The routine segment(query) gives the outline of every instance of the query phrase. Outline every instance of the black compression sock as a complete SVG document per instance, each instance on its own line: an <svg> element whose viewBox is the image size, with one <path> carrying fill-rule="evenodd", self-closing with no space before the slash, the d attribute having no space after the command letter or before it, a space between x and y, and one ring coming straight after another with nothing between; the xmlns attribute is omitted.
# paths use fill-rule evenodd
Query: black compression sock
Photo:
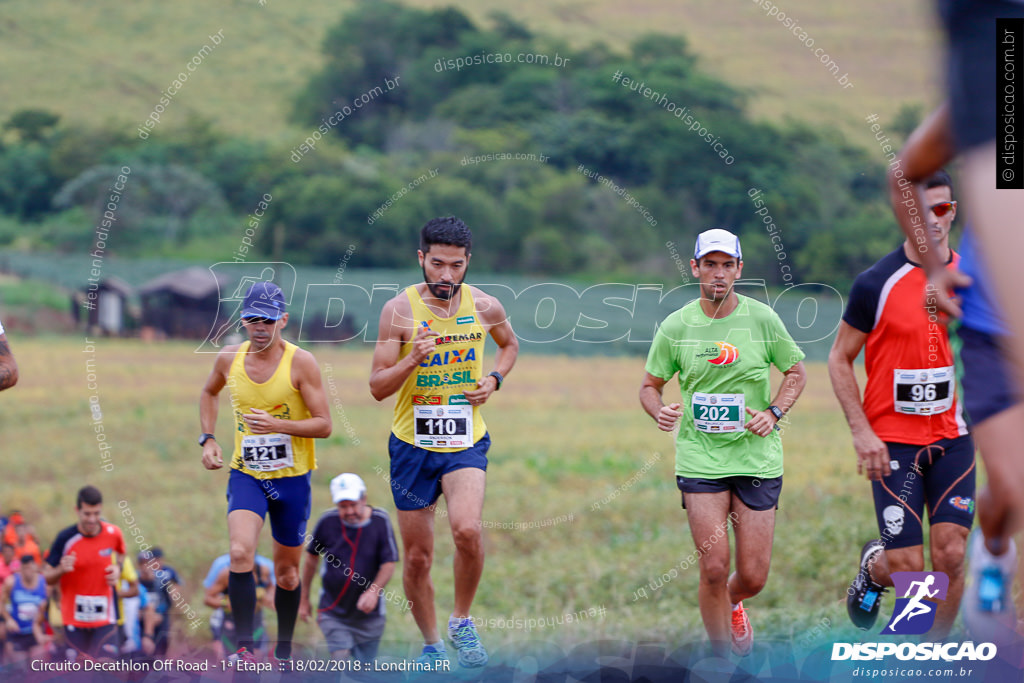
<svg viewBox="0 0 1024 683"><path fill-rule="evenodd" d="M286 659L291 657L292 639L300 602L301 586L290 590L277 586L275 590L274 600L278 623L278 641L275 651L275 656L279 659Z"/></svg>
<svg viewBox="0 0 1024 683"><path fill-rule="evenodd" d="M252 571L245 572L230 572L228 580L228 594L235 625L237 644L239 648L244 647L253 652L253 627L255 615L256 597L256 587Z"/></svg>

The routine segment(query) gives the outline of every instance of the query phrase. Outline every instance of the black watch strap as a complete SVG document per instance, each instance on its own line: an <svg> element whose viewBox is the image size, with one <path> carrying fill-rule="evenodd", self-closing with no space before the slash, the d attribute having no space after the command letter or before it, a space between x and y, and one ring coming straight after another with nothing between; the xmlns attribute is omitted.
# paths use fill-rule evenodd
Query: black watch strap
<svg viewBox="0 0 1024 683"><path fill-rule="evenodd" d="M497 381L497 385L495 391L500 390L504 379L500 373L496 371L491 371L488 376L494 377Z"/></svg>
<svg viewBox="0 0 1024 683"><path fill-rule="evenodd" d="M779 407L774 405L769 405L768 409L776 418L776 420L780 420L784 417L784 413Z"/></svg>
<svg viewBox="0 0 1024 683"><path fill-rule="evenodd" d="M215 439L214 435L210 433L204 433L199 436L198 442L200 446L204 446L206 442L211 439Z"/></svg>

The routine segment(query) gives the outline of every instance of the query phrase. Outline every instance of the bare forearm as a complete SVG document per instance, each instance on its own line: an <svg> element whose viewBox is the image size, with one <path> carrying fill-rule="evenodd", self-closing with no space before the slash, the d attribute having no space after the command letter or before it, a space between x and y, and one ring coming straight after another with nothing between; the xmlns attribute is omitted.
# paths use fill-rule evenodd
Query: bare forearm
<svg viewBox="0 0 1024 683"><path fill-rule="evenodd" d="M54 567L44 562L42 573L45 580L48 585L55 585L59 580L63 573L63 572L60 566Z"/></svg>
<svg viewBox="0 0 1024 683"><path fill-rule="evenodd" d="M854 432L870 426L862 404L860 391L855 372L851 363L842 359L837 360L830 358L829 363L829 373L834 393L840 403L849 426Z"/></svg>
<svg viewBox="0 0 1024 683"><path fill-rule="evenodd" d="M929 116L911 135L898 157L898 164L890 168L888 175L890 202L899 225L910 244L917 252L920 261L928 273L944 266L937 243L931 235L924 218L927 210L917 185L950 161L955 155L948 105L943 105Z"/></svg>
<svg viewBox="0 0 1024 683"><path fill-rule="evenodd" d="M332 427L331 421L327 418L315 416L301 420L289 420L279 419L276 424L278 425L277 432L283 434L287 434L292 436L310 438L325 438L330 435Z"/></svg>
<svg viewBox="0 0 1024 683"><path fill-rule="evenodd" d="M300 599L303 603L309 600L312 582L317 570L319 562L319 556L312 556L307 553L303 563L300 589Z"/></svg>
<svg viewBox="0 0 1024 683"><path fill-rule="evenodd" d="M376 400L380 401L396 393L402 386L406 380L415 370L417 366L412 360L411 356L407 356L401 359L393 366L379 369L372 374L370 380L371 393Z"/></svg>
<svg viewBox="0 0 1024 683"><path fill-rule="evenodd" d="M646 412L657 422L661 409L664 405L662 398L662 393L653 387L649 386L643 386L640 390L639 396L641 404Z"/></svg>
<svg viewBox="0 0 1024 683"><path fill-rule="evenodd" d="M204 391L200 395L200 411L201 433L214 433L218 415L218 396Z"/></svg>
<svg viewBox="0 0 1024 683"><path fill-rule="evenodd" d="M783 413L788 413L801 394L806 384L806 373L802 370L795 370L787 372L772 404L781 409Z"/></svg>
<svg viewBox="0 0 1024 683"><path fill-rule="evenodd" d="M370 587L370 590L376 588L378 595L383 594L385 587L392 577L395 569L395 562L389 562L381 565Z"/></svg>
<svg viewBox="0 0 1024 683"><path fill-rule="evenodd" d="M512 369L517 359L519 347L518 341L513 338L512 342L503 347L499 347L496 353L495 360L495 369L503 378L508 376Z"/></svg>

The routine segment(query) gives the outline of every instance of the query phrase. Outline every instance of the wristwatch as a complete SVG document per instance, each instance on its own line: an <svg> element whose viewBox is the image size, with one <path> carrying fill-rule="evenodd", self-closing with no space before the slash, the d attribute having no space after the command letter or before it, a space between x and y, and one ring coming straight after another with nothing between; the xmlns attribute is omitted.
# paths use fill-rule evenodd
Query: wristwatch
<svg viewBox="0 0 1024 683"><path fill-rule="evenodd" d="M769 405L768 409L775 417L777 421L782 419L784 416L784 412L778 407L774 405Z"/></svg>
<svg viewBox="0 0 1024 683"><path fill-rule="evenodd" d="M200 446L204 446L206 442L211 439L215 440L215 436L210 433L204 433L199 436L198 442Z"/></svg>
<svg viewBox="0 0 1024 683"><path fill-rule="evenodd" d="M488 376L496 377L497 383L495 391L500 390L504 378L500 373L496 371L491 371Z"/></svg>

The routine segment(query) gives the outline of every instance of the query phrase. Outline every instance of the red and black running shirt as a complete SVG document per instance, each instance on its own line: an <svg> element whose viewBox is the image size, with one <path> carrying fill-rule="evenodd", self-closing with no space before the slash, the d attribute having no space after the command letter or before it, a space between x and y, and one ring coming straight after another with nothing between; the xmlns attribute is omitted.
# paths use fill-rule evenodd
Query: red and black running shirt
<svg viewBox="0 0 1024 683"><path fill-rule="evenodd" d="M105 574L106 568L116 561L115 553L122 556L126 554L125 544L121 530L117 526L101 520L101 530L96 536L84 536L74 524L60 532L51 547L46 562L53 567L57 567L65 555L75 555L75 563L73 571L61 575L59 583L61 595L61 615L64 624L80 628L94 628L117 623L117 615L112 587L107 584Z"/></svg>
<svg viewBox="0 0 1024 683"><path fill-rule="evenodd" d="M954 361L946 328L922 306L927 279L923 269L907 259L902 245L855 278L843 321L866 335L865 364L868 377L863 399L864 410L873 430L882 441L921 445L927 445L938 440L967 434L967 426L955 395L956 379L938 383L940 398L947 390L952 399L952 407L936 414L906 414L906 402L897 410L896 400L909 401L935 397L935 384L925 384L926 371L939 368L953 368ZM959 255L951 251L951 259L946 268L955 269L959 261Z"/></svg>

